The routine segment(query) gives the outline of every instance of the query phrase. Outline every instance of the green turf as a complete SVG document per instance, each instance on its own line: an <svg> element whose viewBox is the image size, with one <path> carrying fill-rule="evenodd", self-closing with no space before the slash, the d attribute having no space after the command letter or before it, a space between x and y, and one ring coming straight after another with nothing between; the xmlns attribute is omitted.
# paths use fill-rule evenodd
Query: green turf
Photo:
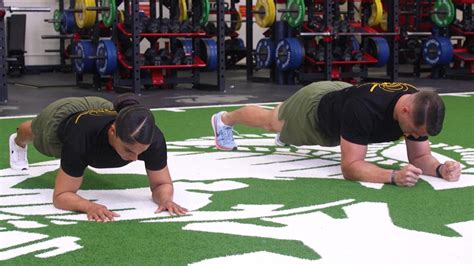
<svg viewBox="0 0 474 266"><path fill-rule="evenodd" d="M78 242L82 249L46 259L40 259L33 256L45 251L29 254L1 263L3 265L29 265L46 264L50 265L81 264L91 265L102 264L121 265L125 264L146 265L184 265L206 259L259 251L266 251L311 260L319 259L320 255L300 241L284 240L182 230L188 223L145 223L138 221L123 221L105 224L82 222L72 225L54 225L44 216L27 216L26 219L49 225L45 228L29 229L21 229L25 231L45 234L52 238L66 235L81 238ZM342 207L363 202L377 202L386 203L393 223L401 228L450 237L460 236L457 232L445 225L474 220L474 187L440 190L434 190L427 182L420 180L416 187L407 189L393 186L385 186L381 189L372 189L355 182L332 179L321 179L299 178L292 180L264 180L251 176L232 180L249 186L244 188L226 191L213 192L208 205L199 211L231 211L233 206L240 204L281 204L283 210L320 204L346 199L355 200L348 204L326 208L322 212L335 219L343 219L348 218ZM154 112L158 124L164 133L168 142L211 136L210 118L213 113L222 110L232 110L236 108L219 108L190 109L183 113L162 110ZM473 111L474 97L459 97L443 96L447 109L446 119L443 132L438 136L429 139L434 143L445 143L449 145L459 145L465 148L474 148L472 138L474 134ZM146 175L125 175L99 174L87 169L82 189L119 189L149 187ZM18 124L28 119L0 119L0 126L0 157L0 169L8 168L8 137ZM37 177L28 179L15 186L15 188L33 189L52 188L54 183L55 171ZM230 221L261 226L280 228L286 225L257 218ZM30 144L29 149L30 164L52 159L40 154ZM434 151L460 160L459 153L437 148ZM260 134L262 130L239 127L235 127L242 134L249 133ZM189 148L184 151L215 152L212 148ZM0 224L6 230L17 230L13 225L4 220ZM275 152L275 147L270 147L269 151L262 154Z"/></svg>

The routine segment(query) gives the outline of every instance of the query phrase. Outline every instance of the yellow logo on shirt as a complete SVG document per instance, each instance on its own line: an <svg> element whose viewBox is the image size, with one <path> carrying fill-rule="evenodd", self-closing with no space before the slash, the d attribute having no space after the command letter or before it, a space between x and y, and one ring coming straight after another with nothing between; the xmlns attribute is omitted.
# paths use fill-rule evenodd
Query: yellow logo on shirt
<svg viewBox="0 0 474 266"><path fill-rule="evenodd" d="M368 83L362 84L357 86L358 88L365 85L372 85L370 89L370 93L371 92L378 88L388 92L405 91L406 91L410 88L417 90L417 88L411 84L398 82L384 82L380 83Z"/></svg>
<svg viewBox="0 0 474 266"><path fill-rule="evenodd" d="M74 123L77 124L80 118L84 115L98 116L107 115L116 115L117 113L116 111L108 109L93 109L82 112L78 115Z"/></svg>

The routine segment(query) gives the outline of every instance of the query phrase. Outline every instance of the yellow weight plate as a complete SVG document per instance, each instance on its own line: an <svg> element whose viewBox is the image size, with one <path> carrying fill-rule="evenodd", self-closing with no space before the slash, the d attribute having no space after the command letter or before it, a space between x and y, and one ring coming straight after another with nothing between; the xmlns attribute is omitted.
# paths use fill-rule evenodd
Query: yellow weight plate
<svg viewBox="0 0 474 266"><path fill-rule="evenodd" d="M380 24L382 19L383 13L383 8L381 0L374 0L374 2L371 7L372 7L371 12L371 16L369 17L368 24L370 26L375 26Z"/></svg>
<svg viewBox="0 0 474 266"><path fill-rule="evenodd" d="M385 11L382 16L381 23L380 21L380 26L383 31L387 31L388 27L388 15Z"/></svg>
<svg viewBox="0 0 474 266"><path fill-rule="evenodd" d="M184 22L184 21L188 20L187 8L186 1L186 0L179 0L179 20L180 22Z"/></svg>
<svg viewBox="0 0 474 266"><path fill-rule="evenodd" d="M95 0L76 0L75 3L75 7L73 8L78 9L83 11L81 12L75 12L75 17L76 25L80 28L90 28L96 23L97 13L96 11L89 11L85 8L90 7L96 7L96 3Z"/></svg>
<svg viewBox="0 0 474 266"><path fill-rule="evenodd" d="M264 28L267 27L271 26L275 22L276 16L276 9L275 4L273 0L257 0L256 6L255 9L257 12L263 12L261 13L256 13L255 16L257 25Z"/></svg>
<svg viewBox="0 0 474 266"><path fill-rule="evenodd" d="M235 24L235 30L237 31L241 29L242 23L242 16L240 12L240 11L237 10L235 14L235 19L236 17Z"/></svg>

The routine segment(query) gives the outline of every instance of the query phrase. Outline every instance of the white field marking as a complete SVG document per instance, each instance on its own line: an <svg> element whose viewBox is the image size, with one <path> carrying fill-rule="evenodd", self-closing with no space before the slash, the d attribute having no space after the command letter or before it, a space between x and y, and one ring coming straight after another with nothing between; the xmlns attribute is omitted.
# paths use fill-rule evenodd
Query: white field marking
<svg viewBox="0 0 474 266"><path fill-rule="evenodd" d="M61 237L21 247L4 251L0 251L0 260L7 260L23 255L43 250L49 250L46 252L35 255L35 257L42 258L46 258L55 256L76 250L83 248L75 242L81 239L80 238L74 237Z"/></svg>
<svg viewBox="0 0 474 266"><path fill-rule="evenodd" d="M271 151L267 148L260 147L256 147L255 150L255 151L260 152L268 152Z"/></svg>
<svg viewBox="0 0 474 266"><path fill-rule="evenodd" d="M42 234L25 232L13 230L14 231L10 231L0 232L0 239L2 239L2 241L0 241L0 250L1 250L19 245L24 244L29 242L47 238L49 236ZM2 260L2 258L0 255L0 260Z"/></svg>
<svg viewBox="0 0 474 266"><path fill-rule="evenodd" d="M97 203L102 204L119 214L121 216L116 218L117 221L165 218L169 217L169 212L164 212L157 214L154 213L158 206L151 200L151 194L149 188L141 188L139 189L113 190L96 190L78 191L81 196L88 199L97 199ZM213 194L207 192L212 192L233 190L248 187L248 185L239 182L231 181L217 181L206 184L201 182L192 182L178 181L174 183L174 199L179 205L184 206L191 211L197 210L211 203L210 198ZM87 221L86 214L74 214L64 215L54 215L48 216L45 218L56 220L79 221Z"/></svg>
<svg viewBox="0 0 474 266"><path fill-rule="evenodd" d="M448 146L448 144L442 143L437 143L439 144L433 144L429 146L432 148L440 148Z"/></svg>
<svg viewBox="0 0 474 266"><path fill-rule="evenodd" d="M463 147L459 145L454 145L456 146L450 146L444 147L441 149L447 150L451 150L462 149Z"/></svg>
<svg viewBox="0 0 474 266"><path fill-rule="evenodd" d="M473 235L474 220L450 225L451 228L459 233L461 237L449 237L401 228L394 225L390 216L387 204L379 203L363 202L342 207L348 218L333 218L320 211L270 218L264 218L262 220L286 225L281 227L274 227L229 221L209 222L198 222L185 225L185 230L284 240L291 240L301 242L306 246L320 255L322 259L311 261L290 257L280 262L281 255L274 255L267 253L252 253L204 260L194 265L252 265L257 261L269 265L277 265L281 262L288 262L288 265L301 265L318 265L322 264L331 265L386 265L386 261L397 265L406 264L410 265L429 264L444 264L455 265L460 263L472 265Z"/></svg>
<svg viewBox="0 0 474 266"><path fill-rule="evenodd" d="M156 108L152 108L149 110L154 111L165 111L169 109L188 110L193 109L216 108L223 107L223 108L230 107L235 107L253 105L258 105L256 106L265 105L276 105L282 103L280 102L269 102L265 103L259 103L237 104L232 104L210 105L193 106L183 107L178 107ZM474 92L465 92L461 93L443 93L438 95L445 96L450 96L469 97L469 96L474 94ZM10 116L0 116L0 120L3 119L30 118L32 118L36 116L36 114L30 114L32 115Z"/></svg>
<svg viewBox="0 0 474 266"><path fill-rule="evenodd" d="M20 229L29 229L46 227L49 225L42 224L35 221L17 220L8 221L8 223L9 223Z"/></svg>
<svg viewBox="0 0 474 266"><path fill-rule="evenodd" d="M0 231L6 230L8 228L4 227L0 227Z"/></svg>
<svg viewBox="0 0 474 266"><path fill-rule="evenodd" d="M68 225L77 224L77 222L66 221L56 220L53 220L49 221L53 224L60 225Z"/></svg>
<svg viewBox="0 0 474 266"><path fill-rule="evenodd" d="M388 165L392 165L398 162L395 160L388 159L390 160L379 161L378 164Z"/></svg>
<svg viewBox="0 0 474 266"><path fill-rule="evenodd" d="M10 220L17 219L22 219L25 217L12 215L0 213L0 221Z"/></svg>
<svg viewBox="0 0 474 266"><path fill-rule="evenodd" d="M255 138L260 139L258 138L263 138L263 137L262 135L254 134L241 134L240 136L244 138Z"/></svg>
<svg viewBox="0 0 474 266"><path fill-rule="evenodd" d="M265 109L267 109L272 110L276 107L272 106L259 105L257 106Z"/></svg>
<svg viewBox="0 0 474 266"><path fill-rule="evenodd" d="M148 220L143 222L184 222L201 221L199 222L208 221L218 221L242 219L247 219L267 217L285 216L289 216L301 213L310 212L336 206L346 205L355 201L352 199L346 199L338 201L290 209L280 210L279 209L285 206L279 204L253 205L240 204L233 207L231 211L195 211L189 216L183 216L164 219L152 220Z"/></svg>
<svg viewBox="0 0 474 266"><path fill-rule="evenodd" d="M164 111L175 112L180 113L185 112L187 111L180 108L168 108Z"/></svg>

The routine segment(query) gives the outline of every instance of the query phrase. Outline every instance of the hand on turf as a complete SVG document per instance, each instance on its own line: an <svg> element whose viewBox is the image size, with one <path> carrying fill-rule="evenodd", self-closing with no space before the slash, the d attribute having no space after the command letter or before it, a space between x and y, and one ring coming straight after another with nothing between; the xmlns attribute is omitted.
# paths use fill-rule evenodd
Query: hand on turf
<svg viewBox="0 0 474 266"><path fill-rule="evenodd" d="M442 177L446 180L451 182L458 181L461 174L461 164L455 161L447 161L439 168Z"/></svg>
<svg viewBox="0 0 474 266"><path fill-rule="evenodd" d="M171 216L178 215L183 215L187 213L189 211L185 208L184 208L170 200L171 201L167 201L162 204L161 203L157 209L156 209L155 213L159 213L167 209Z"/></svg>
<svg viewBox="0 0 474 266"><path fill-rule="evenodd" d="M404 186L411 187L415 186L418 180L419 180L419 176L422 174L422 170L418 168L411 164L409 164L403 167L396 173L395 180L396 185L400 186Z"/></svg>
<svg viewBox="0 0 474 266"><path fill-rule="evenodd" d="M89 221L105 222L114 221L114 217L119 217L120 215L112 211L108 210L106 206L95 203L92 203L92 204L87 211L87 217Z"/></svg>

